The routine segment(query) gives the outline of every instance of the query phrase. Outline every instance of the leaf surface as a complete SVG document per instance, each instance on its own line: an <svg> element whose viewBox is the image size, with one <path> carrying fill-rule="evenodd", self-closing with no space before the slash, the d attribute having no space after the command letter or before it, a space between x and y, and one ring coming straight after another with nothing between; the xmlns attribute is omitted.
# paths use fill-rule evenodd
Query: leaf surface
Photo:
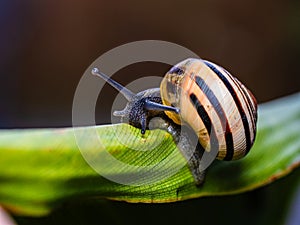
<svg viewBox="0 0 300 225"><path fill-rule="evenodd" d="M177 148L172 138L167 132L160 130L147 131L144 136L140 135L140 130L126 124L106 125L92 127L45 129L1 130L0 137L0 204L18 214L37 216L47 214L56 206L68 198L85 197L106 198L131 202L168 202L177 201L204 196L214 196L234 194L251 190L266 185L287 174L300 165L300 93L259 105L258 124L258 132L254 146L246 157L240 160L228 162L215 161L208 169L205 182L201 187L196 187L192 176L181 153ZM139 180L141 185L128 185L111 181L110 179L118 181ZM121 163L115 164L113 159Z"/></svg>

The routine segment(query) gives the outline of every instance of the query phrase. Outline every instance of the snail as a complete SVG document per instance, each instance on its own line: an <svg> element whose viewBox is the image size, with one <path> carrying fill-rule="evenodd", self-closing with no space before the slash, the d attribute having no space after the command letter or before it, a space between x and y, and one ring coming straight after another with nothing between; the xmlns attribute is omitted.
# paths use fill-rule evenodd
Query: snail
<svg viewBox="0 0 300 225"><path fill-rule="evenodd" d="M188 58L172 67L166 74L162 81L159 88L152 88L135 94L107 76L100 72L98 68L92 69L92 74L102 78L112 86L121 92L128 102L124 110L114 112L114 116L119 116L123 118L127 118L130 124L141 129L141 133L144 134L149 125L149 121L154 117L158 117L162 118L164 122L160 122L154 126L158 128L167 130L173 137L176 142L182 139L179 145L179 149L186 159L195 181L196 185L201 185L204 180L206 170L201 168L201 158L205 152L215 153L214 157L219 160L235 160L246 156L253 144L256 136L257 108L257 103L254 96L238 79L234 77L225 69L211 62L202 59ZM196 150L195 145L190 137L195 134L197 138ZM184 132L179 131L184 126L191 128Z"/></svg>

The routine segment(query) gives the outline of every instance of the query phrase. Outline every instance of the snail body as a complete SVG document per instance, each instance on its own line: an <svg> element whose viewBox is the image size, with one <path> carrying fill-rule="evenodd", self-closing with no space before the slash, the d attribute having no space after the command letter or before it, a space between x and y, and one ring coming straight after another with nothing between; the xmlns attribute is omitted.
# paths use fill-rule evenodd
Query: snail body
<svg viewBox="0 0 300 225"><path fill-rule="evenodd" d="M239 81L223 68L211 62L200 59L189 58L172 67L166 74L161 83L159 88L149 89L135 94L100 72L97 68L93 69L92 74L100 77L106 81L122 93L128 102L124 110L114 112L114 115L127 118L130 124L141 129L141 133L144 134L148 126L150 120L155 117L161 117L164 122L155 125L157 128L164 129L171 133L175 141L179 142L178 147L188 162L188 164L197 185L203 184L204 178L205 170L201 169L200 162L204 152L215 153L214 157L220 160L235 160L243 157L248 153L254 142L256 134L257 108L256 100L251 92ZM197 145L189 138L195 134L198 141ZM187 126L191 128L184 132L180 131L182 126Z"/></svg>

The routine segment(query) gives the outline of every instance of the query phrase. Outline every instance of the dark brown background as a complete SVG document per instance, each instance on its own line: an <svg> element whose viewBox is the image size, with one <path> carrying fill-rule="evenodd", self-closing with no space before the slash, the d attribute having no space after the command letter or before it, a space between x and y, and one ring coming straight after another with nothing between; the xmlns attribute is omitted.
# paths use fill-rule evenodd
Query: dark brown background
<svg viewBox="0 0 300 225"><path fill-rule="evenodd" d="M298 68L300 56L300 2L296 0L263 0L259 1L247 0L203 0L181 1L177 0L149 1L58 0L11 0L0 2L0 128L27 127L59 127L72 125L72 100L77 85L84 71L98 56L119 45L138 40L155 39L174 42L190 49L200 56L218 63L228 69L251 89L260 103L299 91L300 79ZM69 224L96 224L102 223L113 224L143 224L168 224L206 224L205 219L221 224L273 224L284 219L284 212L288 210L287 193L286 188L290 186L283 179L276 183L281 189L274 185L241 195L213 198L205 198L165 205L139 204L128 204L120 202L107 202L102 206L92 198L92 203L85 204L77 201L65 205L47 218L36 219L18 218L21 224ZM164 74L169 66L154 63L143 63L125 68L115 75L116 79L125 84L141 76ZM97 114L97 123L108 123L110 118L110 107L116 92L108 87L104 90L108 97L106 102L101 102L102 108L98 107ZM293 181L298 177L292 174L289 179ZM285 199L283 205L278 198Z"/></svg>
<svg viewBox="0 0 300 225"><path fill-rule="evenodd" d="M28 0L26 1L1 1L0 6L0 95L0 127L46 127L71 126L71 115L73 95L80 78L85 70L98 56L119 45L138 40L155 39L174 42L190 49L200 56L218 63L228 69L251 89L257 97L259 102L263 102L299 91L300 81L298 70L300 55L300 1L274 1L270 0L258 1L221 0L191 1L138 1L62 0L58 1L46 0L40 1ZM164 74L169 66L154 63L143 63L123 68L114 78L125 84L141 76ZM106 88L107 95L112 97L101 103L104 108L97 110L97 123L109 122L110 114L110 105L116 92L110 88Z"/></svg>

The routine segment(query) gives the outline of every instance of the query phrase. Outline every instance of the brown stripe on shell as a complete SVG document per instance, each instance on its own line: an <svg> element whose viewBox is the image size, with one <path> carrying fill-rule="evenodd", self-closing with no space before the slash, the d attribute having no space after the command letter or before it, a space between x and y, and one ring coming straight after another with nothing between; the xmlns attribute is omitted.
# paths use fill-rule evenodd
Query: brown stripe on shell
<svg viewBox="0 0 300 225"><path fill-rule="evenodd" d="M257 106L252 106L254 105L253 101L257 102L256 101L253 95L251 94L252 96L249 100L249 94L248 96L249 91L239 80L231 75L228 71L221 67L213 63L209 62L210 63L216 67L219 71L220 72L229 79L230 79L231 83L234 84L233 88L237 89L236 92L241 100L241 103L244 103L245 107L243 107L247 117L250 131L250 136L251 146L245 149L245 155L248 153L255 139L256 133L256 117L255 113L257 109ZM251 120L251 124L249 123Z"/></svg>

